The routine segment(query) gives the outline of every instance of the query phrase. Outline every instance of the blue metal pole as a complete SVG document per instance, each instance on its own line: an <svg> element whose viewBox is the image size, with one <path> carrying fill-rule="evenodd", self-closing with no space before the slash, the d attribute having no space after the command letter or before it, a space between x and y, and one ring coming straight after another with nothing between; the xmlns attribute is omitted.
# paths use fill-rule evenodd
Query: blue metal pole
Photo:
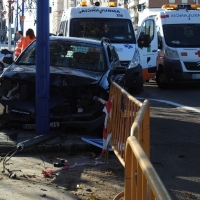
<svg viewBox="0 0 200 200"><path fill-rule="evenodd" d="M24 34L24 20L22 20L21 23L21 30ZM24 15L24 0L22 0L22 18Z"/></svg>
<svg viewBox="0 0 200 200"><path fill-rule="evenodd" d="M18 0L17 0L17 4L16 17L16 31L18 31L18 16L19 18L18 13Z"/></svg>
<svg viewBox="0 0 200 200"><path fill-rule="evenodd" d="M50 73L50 68L49 37L49 0L42 0L38 1L37 2L37 15L36 34L37 38L36 49L36 134L39 135L44 134L48 134L50 131L50 126L49 105L49 101Z"/></svg>

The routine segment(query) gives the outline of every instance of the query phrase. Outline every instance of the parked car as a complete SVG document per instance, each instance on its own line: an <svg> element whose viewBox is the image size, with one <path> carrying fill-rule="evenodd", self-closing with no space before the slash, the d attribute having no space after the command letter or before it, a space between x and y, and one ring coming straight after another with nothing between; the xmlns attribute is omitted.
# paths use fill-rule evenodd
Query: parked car
<svg viewBox="0 0 200 200"><path fill-rule="evenodd" d="M6 49L2 49L1 51L0 49L0 74L4 69L5 68L9 66L9 64L3 62L4 55L5 56L7 56L12 57L13 55L13 51L10 51Z"/></svg>
<svg viewBox="0 0 200 200"><path fill-rule="evenodd" d="M104 38L100 41L96 40L64 37L57 37L51 36L50 41L50 119L52 127L78 127L87 129L90 132L103 125L105 116L103 110L104 106L99 99L108 100L110 83L114 80L123 86L124 80L125 68L121 67L119 59L114 46L111 45L108 39ZM17 60L13 61L10 57L4 57L4 61L8 63L12 63L3 73L0 77L0 103L2 112L0 114L0 122L3 126L10 127L15 127L27 129L35 128L35 86L36 64L36 41L34 41L24 50Z"/></svg>

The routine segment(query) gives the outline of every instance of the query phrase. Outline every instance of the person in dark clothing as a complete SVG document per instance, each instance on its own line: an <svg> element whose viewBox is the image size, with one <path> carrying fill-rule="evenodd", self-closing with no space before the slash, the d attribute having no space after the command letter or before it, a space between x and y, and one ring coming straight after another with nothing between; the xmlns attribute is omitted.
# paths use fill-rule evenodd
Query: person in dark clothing
<svg viewBox="0 0 200 200"><path fill-rule="evenodd" d="M109 38L110 36L109 27L106 25L108 24L102 23L100 27L100 38L104 37Z"/></svg>

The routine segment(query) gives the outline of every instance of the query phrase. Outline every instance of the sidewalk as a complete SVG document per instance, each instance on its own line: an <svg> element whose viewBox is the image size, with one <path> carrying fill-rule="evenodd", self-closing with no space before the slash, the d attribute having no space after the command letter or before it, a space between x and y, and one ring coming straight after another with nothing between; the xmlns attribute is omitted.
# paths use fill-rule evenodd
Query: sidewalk
<svg viewBox="0 0 200 200"><path fill-rule="evenodd" d="M124 187L124 169L123 167L116 157L113 152L109 154L109 162L105 162L104 158L96 160L94 159L100 155L101 148L96 147L81 140L82 137L86 135L71 132L69 133L65 133L54 139L37 146L36 151L27 151L19 152L6 162L5 166L9 171L5 170L5 172L0 174L0 200L7 200L14 199L29 200L36 199L40 200L45 199L59 200L63 199L70 200L80 199L84 200L93 199L102 199L106 200L113 199L115 195L122 191ZM0 170L2 173L3 169L4 157L9 151L14 149L18 143L32 138L36 136L33 131L27 131L1 130L0 135ZM43 170L59 169L54 167L53 163L59 163L62 161L70 165L77 165L77 167L59 171L55 175L45 176L42 173ZM16 174L16 177L12 178L9 173ZM6 159L7 160L12 152L10 152Z"/></svg>
<svg viewBox="0 0 200 200"><path fill-rule="evenodd" d="M46 198L59 199L74 200L78 199L77 196L70 193L63 187L60 188L53 184L52 185L50 180L46 185L45 181L41 174L41 167L34 164L35 155L33 151L31 151L31 157L29 154L30 150L28 150L28 154L26 153L26 149L24 155L22 151L22 157L19 151L10 161L12 166L14 164L16 168L24 168L21 173L16 171L17 177L15 180L8 178L8 173L1 173L0 178L0 200L17 199L19 198L24 200L37 199L42 199ZM37 161L39 163L38 155L45 155L45 153L54 155L56 153L61 156L62 152L74 155L79 152L85 152L92 149L97 148L81 140L82 135L79 135L72 133L69 134L65 133L56 138L34 147L36 153L41 153L35 156ZM2 172L3 157L16 147L18 143L28 140L37 136L34 131L12 130L0 130L0 168ZM26 178L22 177L25 173L32 174L40 179L37 183L31 183L31 179L34 180L34 178L27 179L28 187L26 184ZM25 159L27 158L28 163L21 163L20 160ZM50 169L52 167L52 163L46 164ZM10 185L7 189L6 185ZM56 184L60 185L59 182Z"/></svg>

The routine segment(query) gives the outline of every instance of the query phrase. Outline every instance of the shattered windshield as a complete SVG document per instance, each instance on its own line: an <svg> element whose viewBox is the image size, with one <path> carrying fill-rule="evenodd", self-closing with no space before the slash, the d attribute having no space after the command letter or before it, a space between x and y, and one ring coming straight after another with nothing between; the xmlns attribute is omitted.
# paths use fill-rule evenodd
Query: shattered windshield
<svg viewBox="0 0 200 200"><path fill-rule="evenodd" d="M102 39L100 38L105 37L109 38L112 43L135 43L135 37L133 29L132 23L130 20L124 19L98 18L74 18L76 19L71 19L70 30L70 36L75 37L79 37L97 39Z"/></svg>
<svg viewBox="0 0 200 200"><path fill-rule="evenodd" d="M165 39L166 44L171 47L199 47L200 45L200 24L165 24L167 25L163 25L163 28Z"/></svg>
<svg viewBox="0 0 200 200"><path fill-rule="evenodd" d="M100 72L105 71L107 68L105 63L104 62L103 50L101 46L97 46L90 44L92 45L85 43L74 43L70 41L60 40L53 40L55 41L50 41L50 66L56 67L59 68L69 68L86 70ZM36 42L34 42L25 50L21 57L17 60L17 64L22 65L36 65Z"/></svg>

